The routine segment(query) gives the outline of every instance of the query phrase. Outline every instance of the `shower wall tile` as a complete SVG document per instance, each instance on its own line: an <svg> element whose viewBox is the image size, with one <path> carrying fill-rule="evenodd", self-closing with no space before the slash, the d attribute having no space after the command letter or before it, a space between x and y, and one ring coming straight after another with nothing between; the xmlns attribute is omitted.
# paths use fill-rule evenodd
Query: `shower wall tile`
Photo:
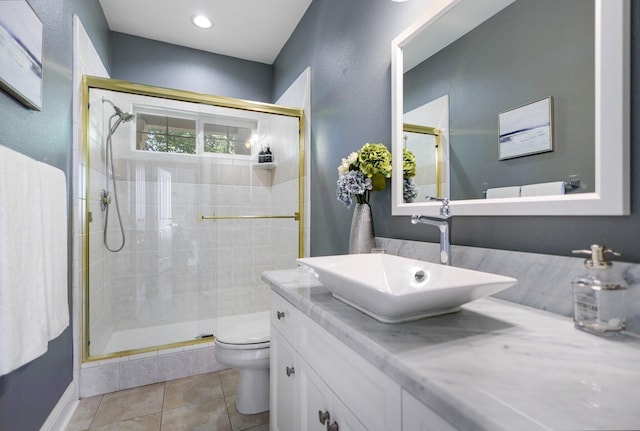
<svg viewBox="0 0 640 431"><path fill-rule="evenodd" d="M200 177L200 157L183 157L176 163L175 170L175 178L173 178L174 184L186 184L192 186L201 182Z"/></svg>
<svg viewBox="0 0 640 431"><path fill-rule="evenodd" d="M255 187L270 187L273 182L273 171L257 168L253 168L251 180L251 185Z"/></svg>
<svg viewBox="0 0 640 431"><path fill-rule="evenodd" d="M297 154L289 157L289 158L278 161L277 167L274 171L273 182L274 187L286 182L293 181L297 182L299 174L299 161Z"/></svg>
<svg viewBox="0 0 640 431"><path fill-rule="evenodd" d="M131 252L119 252L112 255L109 260L109 264L113 268L113 272L120 275L125 276L132 276L137 274L136 262L134 258L135 254ZM129 237L129 241L134 238Z"/></svg>

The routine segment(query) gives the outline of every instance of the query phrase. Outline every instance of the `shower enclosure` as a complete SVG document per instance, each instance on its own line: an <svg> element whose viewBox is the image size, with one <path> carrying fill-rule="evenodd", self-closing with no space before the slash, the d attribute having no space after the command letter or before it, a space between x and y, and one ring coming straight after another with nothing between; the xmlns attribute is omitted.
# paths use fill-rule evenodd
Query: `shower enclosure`
<svg viewBox="0 0 640 431"><path fill-rule="evenodd" d="M303 152L302 113L299 109L139 85L85 76L84 87L86 141L84 183L86 190L86 223L84 241L84 360L99 359L166 347L212 341L223 318L241 321L247 314L268 312L268 287L259 279L262 271L296 267L295 259L302 255L302 182ZM273 163L258 163L258 154L268 148L273 155Z"/></svg>

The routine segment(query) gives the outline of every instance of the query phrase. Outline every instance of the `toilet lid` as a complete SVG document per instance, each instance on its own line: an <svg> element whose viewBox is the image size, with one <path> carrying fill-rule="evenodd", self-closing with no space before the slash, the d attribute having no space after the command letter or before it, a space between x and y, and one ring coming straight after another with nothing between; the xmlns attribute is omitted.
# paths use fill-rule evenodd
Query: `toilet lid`
<svg viewBox="0 0 640 431"><path fill-rule="evenodd" d="M265 312L219 318L218 331L215 338L220 342L226 344L255 344L264 343L269 341L270 332L269 311Z"/></svg>

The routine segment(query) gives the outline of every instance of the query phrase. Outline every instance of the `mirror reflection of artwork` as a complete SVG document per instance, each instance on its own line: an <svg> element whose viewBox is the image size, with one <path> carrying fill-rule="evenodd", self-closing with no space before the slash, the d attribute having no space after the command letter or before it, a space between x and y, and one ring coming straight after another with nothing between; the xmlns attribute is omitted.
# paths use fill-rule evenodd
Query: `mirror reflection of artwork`
<svg viewBox="0 0 640 431"><path fill-rule="evenodd" d="M499 114L499 159L503 160L546 152L553 151L552 114L552 98L550 97Z"/></svg>

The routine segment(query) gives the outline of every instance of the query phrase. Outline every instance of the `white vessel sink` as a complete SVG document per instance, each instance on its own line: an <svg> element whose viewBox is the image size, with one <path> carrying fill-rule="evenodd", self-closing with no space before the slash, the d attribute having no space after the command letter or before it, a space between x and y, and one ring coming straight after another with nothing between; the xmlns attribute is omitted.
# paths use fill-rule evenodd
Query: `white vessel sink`
<svg viewBox="0 0 640 431"><path fill-rule="evenodd" d="M459 311L461 305L509 288L518 281L514 278L427 262L386 254L352 254L297 259L298 263L307 269L338 299L383 322L394 323L407 321Z"/></svg>

